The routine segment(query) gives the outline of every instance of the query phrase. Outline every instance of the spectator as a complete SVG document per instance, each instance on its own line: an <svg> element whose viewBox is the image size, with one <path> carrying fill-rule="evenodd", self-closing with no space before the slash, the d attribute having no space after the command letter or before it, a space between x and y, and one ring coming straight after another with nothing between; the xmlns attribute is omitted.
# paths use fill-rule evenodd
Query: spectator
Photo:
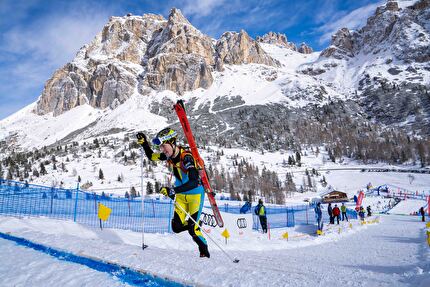
<svg viewBox="0 0 430 287"><path fill-rule="evenodd" d="M337 220L337 224L339 224L340 218L340 210L338 206L337 205L336 203L335 206L333 209L333 215ZM334 225L334 222L333 223Z"/></svg>
<svg viewBox="0 0 430 287"><path fill-rule="evenodd" d="M252 205L251 202L247 201L240 209L240 214L244 214L248 212L251 208Z"/></svg>
<svg viewBox="0 0 430 287"><path fill-rule="evenodd" d="M262 226L263 233L267 233L267 220L265 207L263 204L263 203L262 199L259 199L259 202L254 211L256 215L258 215L260 220L261 228Z"/></svg>
<svg viewBox="0 0 430 287"><path fill-rule="evenodd" d="M422 218L422 222L425 222L425 214L424 207L421 207L419 210L419 212Z"/></svg>
<svg viewBox="0 0 430 287"><path fill-rule="evenodd" d="M319 201L315 207L315 214L318 226L318 230L321 231L322 231L323 227L322 216L321 204Z"/></svg>
<svg viewBox="0 0 430 287"><path fill-rule="evenodd" d="M347 209L344 203L343 202L341 208L342 216L342 220L343 222L346 218L346 221L349 221L347 215L346 211Z"/></svg>
<svg viewBox="0 0 430 287"><path fill-rule="evenodd" d="M330 224L334 224L333 209L331 205L331 203L329 203L328 208L328 212L330 223Z"/></svg>
<svg viewBox="0 0 430 287"><path fill-rule="evenodd" d="M365 211L363 207L361 205L359 212L359 216L362 222L363 220L364 222L365 215Z"/></svg>
<svg viewBox="0 0 430 287"><path fill-rule="evenodd" d="M367 207L367 215L369 218L372 214L370 205L368 206Z"/></svg>

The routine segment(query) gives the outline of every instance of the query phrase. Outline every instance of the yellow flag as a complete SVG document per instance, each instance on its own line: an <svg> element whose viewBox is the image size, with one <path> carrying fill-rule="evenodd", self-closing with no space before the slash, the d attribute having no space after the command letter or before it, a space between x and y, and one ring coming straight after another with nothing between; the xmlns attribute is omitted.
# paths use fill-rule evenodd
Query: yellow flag
<svg viewBox="0 0 430 287"><path fill-rule="evenodd" d="M285 232L282 236L283 238L288 240L288 236L289 236L288 232Z"/></svg>
<svg viewBox="0 0 430 287"><path fill-rule="evenodd" d="M349 226L352 230L353 225L352 227L352 223L349 223Z"/></svg>
<svg viewBox="0 0 430 287"><path fill-rule="evenodd" d="M430 221L426 223L426 227L429 228L430 228Z"/></svg>
<svg viewBox="0 0 430 287"><path fill-rule="evenodd" d="M321 230L317 230L317 235L323 235L323 232Z"/></svg>
<svg viewBox="0 0 430 287"><path fill-rule="evenodd" d="M339 235L341 232L341 228L339 226L338 231Z"/></svg>
<svg viewBox="0 0 430 287"><path fill-rule="evenodd" d="M227 229L225 229L222 233L221 235L226 238L226 239L230 237L230 235Z"/></svg>
<svg viewBox="0 0 430 287"><path fill-rule="evenodd" d="M98 215L98 216L101 220L106 221L109 217L112 210L106 206L100 203L99 202Z"/></svg>
<svg viewBox="0 0 430 287"><path fill-rule="evenodd" d="M425 232L427 233L427 242L430 247L430 231Z"/></svg>

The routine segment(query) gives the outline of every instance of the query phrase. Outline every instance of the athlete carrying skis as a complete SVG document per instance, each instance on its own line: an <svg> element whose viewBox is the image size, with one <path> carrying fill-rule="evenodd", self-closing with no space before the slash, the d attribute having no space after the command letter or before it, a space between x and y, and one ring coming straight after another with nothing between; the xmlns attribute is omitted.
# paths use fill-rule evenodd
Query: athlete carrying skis
<svg viewBox="0 0 430 287"><path fill-rule="evenodd" d="M199 226L194 223L191 219L186 220L186 214L184 210L189 213L194 220L199 223L199 219L203 205L205 192L201 182L195 159L190 151L176 144L177 132L170 128L165 128L159 132L151 143L161 151L158 153L154 152L147 141L146 135L140 132L136 135L139 143L143 148L147 157L152 161L167 161L169 169L175 177L175 187L161 187L160 193L176 201L173 218L171 223L173 232L177 233L182 232L187 230L198 246L201 257L210 257L206 240L203 236ZM176 205L180 205L181 209Z"/></svg>

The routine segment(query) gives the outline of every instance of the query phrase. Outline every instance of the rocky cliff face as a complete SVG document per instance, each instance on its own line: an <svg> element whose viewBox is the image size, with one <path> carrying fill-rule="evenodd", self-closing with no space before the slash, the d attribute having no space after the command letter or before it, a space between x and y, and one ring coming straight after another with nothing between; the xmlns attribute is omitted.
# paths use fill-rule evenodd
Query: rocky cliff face
<svg viewBox="0 0 430 287"><path fill-rule="evenodd" d="M52 112L56 115L82 104L86 103L98 108L114 107L123 102L131 96L139 80L138 76L143 68L141 64L153 33L167 24L164 18L157 15L145 15L141 17L136 16L120 17L112 17L102 30L89 45L83 46L73 61L55 72L52 78L47 81L36 108L36 113L41 114Z"/></svg>
<svg viewBox="0 0 430 287"><path fill-rule="evenodd" d="M241 64L254 63L275 66L280 66L278 62L266 54L257 43L244 31L237 33L228 33L224 35L216 42L196 29L181 13L178 9L173 8L167 20L159 15L148 14L140 16L112 17L102 30L90 44L83 47L72 62L55 72L52 78L48 80L37 104L35 112L39 114L45 114L51 112L56 115L82 104L87 103L94 107L103 109L107 107L113 108L124 102L135 92L145 95L149 89L158 90L171 90L180 95L187 91L210 87L213 81L212 71L215 69L222 70L224 64Z"/></svg>
<svg viewBox="0 0 430 287"><path fill-rule="evenodd" d="M147 49L144 62L146 69L144 73L145 83L152 88L159 90L167 89L182 94L186 91L193 90L199 88L207 88L211 85L213 80L211 72L214 62L214 49L211 38L203 34L191 25L187 19L176 9L172 9L166 27L155 32L152 37Z"/></svg>
<svg viewBox="0 0 430 287"><path fill-rule="evenodd" d="M217 69L222 70L223 64L231 64L235 65L252 63L263 64L271 66L280 66L280 63L272 58L261 48L259 44L255 41L242 29L240 33L232 32L227 32L223 34L216 44L217 62Z"/></svg>
<svg viewBox="0 0 430 287"><path fill-rule="evenodd" d="M257 43L258 42L277 45L285 47L297 52L297 48L295 44L287 41L287 38L285 34L278 33L272 32L270 32L262 36L257 36L256 39Z"/></svg>
<svg viewBox="0 0 430 287"><path fill-rule="evenodd" d="M374 14L368 18L366 25L357 31L351 31L346 28L340 29L332 38L331 45L321 52L319 61L301 68L303 73L317 76L322 79L330 81L340 89L348 90L348 97L354 98L364 109L369 117L389 125L396 124L409 125L426 133L430 131L428 127L430 118L429 91L428 85L430 74L430 0L419 0L414 5L401 7L397 1L389 1L385 4L377 8Z"/></svg>

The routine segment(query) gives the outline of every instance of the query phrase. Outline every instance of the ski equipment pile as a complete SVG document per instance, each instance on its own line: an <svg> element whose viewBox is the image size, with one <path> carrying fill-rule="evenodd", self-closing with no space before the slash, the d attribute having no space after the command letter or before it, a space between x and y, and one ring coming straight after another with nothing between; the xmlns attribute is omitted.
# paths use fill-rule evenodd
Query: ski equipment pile
<svg viewBox="0 0 430 287"><path fill-rule="evenodd" d="M192 131L185 111L184 105L182 100L178 100L174 107L177 114L179 120L181 124L186 138L190 147L193 156L197 162L200 176L202 183L208 198L211 205L214 216L219 227L222 228L224 224L222 217L215 200L214 193L210 185L208 177L205 169L204 162L200 155L198 151Z"/></svg>

